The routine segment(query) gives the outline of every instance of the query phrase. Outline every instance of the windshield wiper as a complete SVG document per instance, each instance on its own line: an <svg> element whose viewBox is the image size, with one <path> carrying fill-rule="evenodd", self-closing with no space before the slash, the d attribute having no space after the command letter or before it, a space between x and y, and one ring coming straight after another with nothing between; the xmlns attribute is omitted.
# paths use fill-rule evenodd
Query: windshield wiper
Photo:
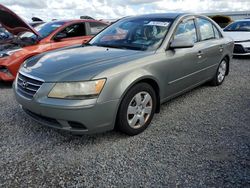
<svg viewBox="0 0 250 188"><path fill-rule="evenodd" d="M114 48L122 48L120 46L108 44L97 44L95 45L101 47Z"/></svg>
<svg viewBox="0 0 250 188"><path fill-rule="evenodd" d="M92 44L91 44L87 42L88 43L84 43L83 42L82 47L88 46L92 46Z"/></svg>

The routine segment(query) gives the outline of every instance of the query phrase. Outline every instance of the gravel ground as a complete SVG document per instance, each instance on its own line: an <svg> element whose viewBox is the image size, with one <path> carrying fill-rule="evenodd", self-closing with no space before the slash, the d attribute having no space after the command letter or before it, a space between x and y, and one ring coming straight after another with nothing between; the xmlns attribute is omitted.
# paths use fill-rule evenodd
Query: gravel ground
<svg viewBox="0 0 250 188"><path fill-rule="evenodd" d="M244 59L234 59L231 65L231 72L222 86L218 87L202 86L163 105L160 114L156 115L150 127L143 133L137 136L130 137L114 131L102 134L79 137L41 126L25 115L15 102L10 85L0 83L0 187L127 187L250 187L250 60Z"/></svg>

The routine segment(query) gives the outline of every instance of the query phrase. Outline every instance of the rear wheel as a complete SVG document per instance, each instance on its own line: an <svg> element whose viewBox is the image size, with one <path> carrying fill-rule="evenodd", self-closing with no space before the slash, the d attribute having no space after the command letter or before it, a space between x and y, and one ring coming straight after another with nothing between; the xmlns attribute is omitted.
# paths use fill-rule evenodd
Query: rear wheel
<svg viewBox="0 0 250 188"><path fill-rule="evenodd" d="M223 59L220 63L220 64L214 77L211 81L211 85L216 86L221 85L223 82L226 76L226 74L228 67L228 61L225 59Z"/></svg>
<svg viewBox="0 0 250 188"><path fill-rule="evenodd" d="M122 101L119 109L117 121L118 125L118 128L123 132L131 136L136 135L144 131L149 125L154 115L156 107L156 96L155 92L151 86L149 84L145 83L139 83L133 87L127 92Z"/></svg>

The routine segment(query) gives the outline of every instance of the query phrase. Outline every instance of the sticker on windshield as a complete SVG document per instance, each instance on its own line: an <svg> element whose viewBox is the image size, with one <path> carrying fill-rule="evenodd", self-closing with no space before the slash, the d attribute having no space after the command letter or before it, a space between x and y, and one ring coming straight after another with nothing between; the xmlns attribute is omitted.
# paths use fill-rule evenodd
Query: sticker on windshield
<svg viewBox="0 0 250 188"><path fill-rule="evenodd" d="M159 26L164 27L168 27L170 23L168 22L152 21L151 21L147 24L145 25Z"/></svg>

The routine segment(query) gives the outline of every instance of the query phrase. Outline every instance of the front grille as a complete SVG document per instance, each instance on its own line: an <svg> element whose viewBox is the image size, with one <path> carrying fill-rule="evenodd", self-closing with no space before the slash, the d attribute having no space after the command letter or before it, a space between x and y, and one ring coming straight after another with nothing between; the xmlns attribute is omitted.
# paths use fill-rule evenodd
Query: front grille
<svg viewBox="0 0 250 188"><path fill-rule="evenodd" d="M234 53L241 54L246 53L245 50L242 45L236 44L234 46Z"/></svg>
<svg viewBox="0 0 250 188"><path fill-rule="evenodd" d="M24 75L20 73L18 74L17 83L17 90L19 94L31 100L36 93L43 83L43 82L30 77Z"/></svg>

